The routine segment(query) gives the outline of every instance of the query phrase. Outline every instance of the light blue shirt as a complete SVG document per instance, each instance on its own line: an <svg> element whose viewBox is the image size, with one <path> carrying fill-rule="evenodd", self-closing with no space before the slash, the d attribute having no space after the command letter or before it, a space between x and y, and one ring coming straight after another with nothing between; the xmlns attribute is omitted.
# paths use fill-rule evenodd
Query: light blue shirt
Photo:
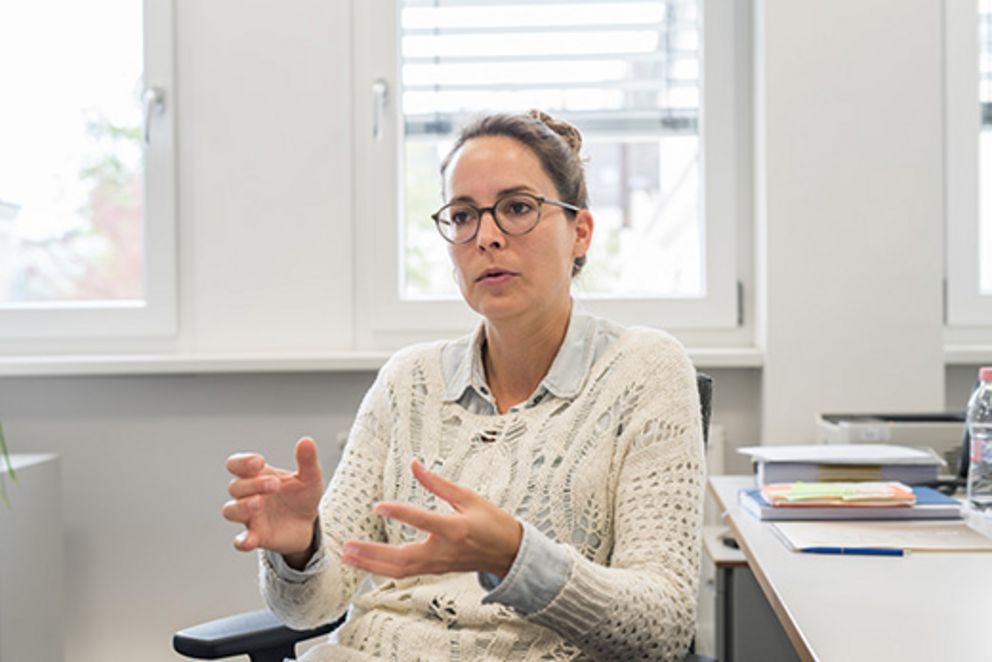
<svg viewBox="0 0 992 662"><path fill-rule="evenodd" d="M478 573L480 585L488 591L482 603L499 603L512 607L524 615L540 611L558 595L567 580L571 567L571 559L566 549L526 522L522 522L523 534L518 553L507 575L502 579L491 573ZM571 399L577 395L585 383L593 364L623 332L623 328L608 321L576 313L573 311L565 337L547 374L528 399L511 407L507 414L538 405L548 398ZM445 386L444 401L458 403L467 410L480 415L498 415L497 406L486 381L481 349L485 340L484 325L480 324L476 331L444 346L441 353L442 369ZM290 568L279 553L266 552L277 574L286 581L302 582L326 566L327 560L318 539L316 552L302 572Z"/></svg>
<svg viewBox="0 0 992 662"><path fill-rule="evenodd" d="M608 321L573 312L567 331L557 354L545 377L528 400L510 407L507 414L534 406L550 395L562 399L574 398L582 387L593 363L622 332L623 328ZM456 402L475 414L497 415L498 411L486 380L482 356L482 346L485 340L484 327L481 323L474 333L447 344L442 350L441 360L445 386L445 402Z"/></svg>

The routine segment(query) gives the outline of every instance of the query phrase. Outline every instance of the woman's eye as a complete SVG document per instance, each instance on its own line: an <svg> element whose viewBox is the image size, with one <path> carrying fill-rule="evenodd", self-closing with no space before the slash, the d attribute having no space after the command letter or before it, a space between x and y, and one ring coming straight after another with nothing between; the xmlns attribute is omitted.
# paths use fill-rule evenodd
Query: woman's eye
<svg viewBox="0 0 992 662"><path fill-rule="evenodd" d="M456 211L451 213L450 219L453 224L458 225L463 225L471 221L471 216L470 212L466 211Z"/></svg>
<svg viewBox="0 0 992 662"><path fill-rule="evenodd" d="M507 208L510 213L514 215L523 215L529 213L532 209L532 205L525 201L515 200L507 203Z"/></svg>

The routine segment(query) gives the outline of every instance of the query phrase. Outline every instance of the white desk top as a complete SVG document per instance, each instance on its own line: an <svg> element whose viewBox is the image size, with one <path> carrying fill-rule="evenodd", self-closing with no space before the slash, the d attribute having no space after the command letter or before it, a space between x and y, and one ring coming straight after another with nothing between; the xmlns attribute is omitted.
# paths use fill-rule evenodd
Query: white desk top
<svg viewBox="0 0 992 662"><path fill-rule="evenodd" d="M800 656L805 660L856 662L886 660L915 661L988 659L992 654L989 642L989 616L992 612L992 553L918 553L903 557L860 557L806 554L789 551L769 527L737 507L737 493L741 488L753 486L752 477L723 476L710 478L710 487L768 600Z"/></svg>

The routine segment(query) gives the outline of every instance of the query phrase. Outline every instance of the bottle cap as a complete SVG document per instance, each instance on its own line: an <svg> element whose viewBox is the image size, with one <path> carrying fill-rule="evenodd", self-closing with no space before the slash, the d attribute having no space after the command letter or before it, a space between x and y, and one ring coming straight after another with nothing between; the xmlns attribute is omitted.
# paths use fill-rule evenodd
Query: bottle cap
<svg viewBox="0 0 992 662"><path fill-rule="evenodd" d="M992 367L981 367L979 373L979 380L983 382L992 382Z"/></svg>

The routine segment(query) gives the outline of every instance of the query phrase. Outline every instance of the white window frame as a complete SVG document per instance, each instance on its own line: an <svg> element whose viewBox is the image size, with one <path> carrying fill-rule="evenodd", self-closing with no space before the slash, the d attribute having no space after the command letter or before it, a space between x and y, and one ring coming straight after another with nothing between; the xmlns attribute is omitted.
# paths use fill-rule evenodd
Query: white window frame
<svg viewBox="0 0 992 662"><path fill-rule="evenodd" d="M175 335L177 329L175 151L175 94L173 62L174 44L174 0L144 0L143 17L144 80L145 90L155 86L164 92L164 105L161 112L151 114L150 142L145 148L144 258L145 266L144 300L140 302L50 302L0 304L0 351L15 346L18 341L90 339L100 337L142 337Z"/></svg>
<svg viewBox="0 0 992 662"><path fill-rule="evenodd" d="M977 137L981 127L981 117L977 94L979 49L977 24L978 5L970 0L946 0L945 6L945 152L947 323L950 327L992 326L992 295L981 295L979 276L979 153Z"/></svg>
<svg viewBox="0 0 992 662"><path fill-rule="evenodd" d="M398 220L401 216L402 117L398 95L400 76L400 33L398 1L378 2L352 0L354 54L353 103L356 246L356 340L362 348L389 349L417 340L456 335L470 329L477 318L462 301L401 301L399 294L401 251ZM734 0L702 0L703 45L700 131L703 233L706 256L707 297L700 299L582 299L580 285L577 289L583 310L623 323L655 326L668 329L731 330L740 325L736 151L738 126L736 116ZM377 81L384 83L387 91L385 105L376 109L373 88ZM379 137L372 137L377 117Z"/></svg>

